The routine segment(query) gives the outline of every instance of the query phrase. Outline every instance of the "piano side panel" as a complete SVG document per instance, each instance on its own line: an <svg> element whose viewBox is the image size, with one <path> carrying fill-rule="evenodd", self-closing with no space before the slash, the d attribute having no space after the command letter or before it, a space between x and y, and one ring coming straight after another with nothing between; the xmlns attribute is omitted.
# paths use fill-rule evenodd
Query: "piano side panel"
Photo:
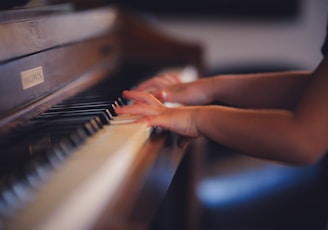
<svg viewBox="0 0 328 230"><path fill-rule="evenodd" d="M185 148L178 147L177 142L177 135L167 132L161 132L153 134L140 151L136 160L130 169L130 173L122 183L118 193L107 205L107 209L103 213L99 219L94 229L148 229L158 209L161 204L175 174L184 156Z"/></svg>

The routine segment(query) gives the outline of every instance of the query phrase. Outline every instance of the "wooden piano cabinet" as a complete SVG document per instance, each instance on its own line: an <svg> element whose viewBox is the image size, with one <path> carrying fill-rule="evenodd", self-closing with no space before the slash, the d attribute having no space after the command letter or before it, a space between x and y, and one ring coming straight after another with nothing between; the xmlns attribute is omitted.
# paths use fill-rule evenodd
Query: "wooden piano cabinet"
<svg viewBox="0 0 328 230"><path fill-rule="evenodd" d="M34 124L35 120L62 102L82 93L91 91L100 86L108 90L108 94L130 88L166 67L194 66L200 76L202 72L202 50L200 45L177 40L158 31L130 12L123 12L109 6L96 9L87 9L76 11L67 9L62 12L40 13L40 8L37 15L27 13L28 17L24 18L24 11L14 12L6 12L6 17L0 19L0 33L7 32L5 36L0 36L0 57L0 105L4 105L0 108L0 146L7 146L12 154L10 143L20 144L21 139L16 140L18 130L28 124ZM115 189L114 198L104 201L106 209L99 215L90 229L149 229L161 212L160 207L165 207L166 200L172 192L181 175L185 174L185 178L180 182L182 189L173 196L182 194L184 202L184 226L197 226L198 206L194 192L195 183L198 173L200 160L199 153L193 153L198 142L182 148L177 145L177 135L166 131L156 130L137 153L128 169L126 175ZM36 68L40 70L42 66L45 81L27 89L21 84L22 77L21 73ZM57 151L40 147L40 154L44 154L46 159L51 154ZM5 175L0 175L1 197L3 185L7 185ZM61 143L74 142L66 137L63 142L53 143L53 146L62 148ZM41 223L32 223L31 226L39 226L44 222L43 213L39 217ZM33 134L41 135L45 131L33 128ZM27 147L25 155L27 159L34 158ZM28 205L24 209L24 213L33 212ZM6 149L2 149L0 156L7 156ZM13 216L8 223L14 223L17 218ZM6 48L13 45L12 51ZM10 156L14 162L16 156ZM52 207L56 211L57 204ZM3 100L8 97L13 100ZM172 208L176 209L174 202ZM25 35L28 39L24 40Z"/></svg>
<svg viewBox="0 0 328 230"><path fill-rule="evenodd" d="M153 135L140 152L137 159L132 167L129 174L125 179L115 199L112 199L107 206L107 210L103 213L96 226L95 229L148 229L169 187L178 167L184 157L184 148L177 147L177 135L165 132Z"/></svg>
<svg viewBox="0 0 328 230"><path fill-rule="evenodd" d="M189 143L184 156L175 174L168 190L162 202L160 207L155 216L149 229L152 230L181 229L196 230L201 229L201 205L197 196L197 185L201 177L205 161L204 160L206 149L206 142L205 138L200 138Z"/></svg>

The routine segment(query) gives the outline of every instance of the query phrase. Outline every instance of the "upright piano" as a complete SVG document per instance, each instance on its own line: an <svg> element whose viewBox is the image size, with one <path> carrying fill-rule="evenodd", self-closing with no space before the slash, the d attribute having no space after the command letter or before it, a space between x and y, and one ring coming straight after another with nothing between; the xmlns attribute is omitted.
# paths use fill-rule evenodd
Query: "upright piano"
<svg viewBox="0 0 328 230"><path fill-rule="evenodd" d="M131 118L116 116L114 108L127 103L121 96L122 90L131 88L140 82L168 68L182 75L197 76L201 70L201 49L199 45L177 40L158 31L140 15L109 6L105 6L79 10L68 4L43 7L2 11L0 15L0 179L0 229L147 229L159 206L170 184L175 173L186 154L186 148L177 147L175 134L162 130L131 122Z"/></svg>

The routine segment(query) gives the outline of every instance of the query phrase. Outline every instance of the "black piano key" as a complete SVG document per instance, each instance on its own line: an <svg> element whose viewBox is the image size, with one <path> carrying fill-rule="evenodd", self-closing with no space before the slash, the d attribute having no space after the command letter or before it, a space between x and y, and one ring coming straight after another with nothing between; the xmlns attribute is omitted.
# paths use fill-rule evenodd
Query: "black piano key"
<svg viewBox="0 0 328 230"><path fill-rule="evenodd" d="M111 119L113 118L113 116L108 109L105 109L99 116L100 119L103 125L109 124Z"/></svg>
<svg viewBox="0 0 328 230"><path fill-rule="evenodd" d="M21 179L16 181L11 185L12 190L16 196L17 199L22 206L26 204L32 200L31 188L33 188L27 183L29 182L23 179ZM20 206L16 207L18 208L22 207Z"/></svg>
<svg viewBox="0 0 328 230"><path fill-rule="evenodd" d="M88 108L86 109L99 108L104 108L109 105L114 103L114 101L95 101L89 102L81 101L77 101L73 103L65 103L59 104L52 108L47 111L46 113L59 111L62 110L69 110L80 109L84 107Z"/></svg>
<svg viewBox="0 0 328 230"><path fill-rule="evenodd" d="M79 128L73 132L69 137L68 139L74 144L72 145L78 146L85 142L88 137L84 130L81 128Z"/></svg>
<svg viewBox="0 0 328 230"><path fill-rule="evenodd" d="M30 165L26 167L25 171L26 173L25 178L29 187L32 189L36 189L42 186L44 182L42 176L41 178L38 172L35 168L37 166L33 166L31 163Z"/></svg>
<svg viewBox="0 0 328 230"><path fill-rule="evenodd" d="M94 123L86 123L83 127L87 133L87 134L91 136L92 135L97 131L96 127L92 124Z"/></svg>
<svg viewBox="0 0 328 230"><path fill-rule="evenodd" d="M16 210L19 204L13 192L10 188L6 188L6 189L2 191L1 198L2 205L4 209L1 214L6 217L10 216L14 216L16 212Z"/></svg>
<svg viewBox="0 0 328 230"><path fill-rule="evenodd" d="M8 217L12 216L24 207L24 205L31 201L32 197L32 193L31 192L30 187L27 182L22 177L18 177L17 174L13 174L15 175L11 175L6 179L5 184L6 184L1 191L0 198L0 215Z"/></svg>
<svg viewBox="0 0 328 230"><path fill-rule="evenodd" d="M117 102L119 106L123 106L126 105L127 102L121 97L118 97Z"/></svg>
<svg viewBox="0 0 328 230"><path fill-rule="evenodd" d="M111 105L108 109L112 115L113 117L117 116L117 114L115 110L115 105L113 105L115 104Z"/></svg>
<svg viewBox="0 0 328 230"><path fill-rule="evenodd" d="M87 106L81 106L83 105L66 108L56 108L50 111L48 111L41 115L40 117L46 117L64 115L84 113L85 114L89 113L93 113L100 112L104 110L112 104L107 104L105 105Z"/></svg>

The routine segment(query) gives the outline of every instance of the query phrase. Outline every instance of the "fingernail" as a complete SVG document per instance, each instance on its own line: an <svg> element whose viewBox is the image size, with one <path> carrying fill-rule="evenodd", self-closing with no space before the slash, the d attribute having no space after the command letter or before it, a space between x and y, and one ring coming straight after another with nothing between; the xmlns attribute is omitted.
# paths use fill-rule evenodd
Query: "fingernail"
<svg viewBox="0 0 328 230"><path fill-rule="evenodd" d="M161 97L163 101L166 101L167 99L167 92L164 90L162 90L161 93Z"/></svg>

